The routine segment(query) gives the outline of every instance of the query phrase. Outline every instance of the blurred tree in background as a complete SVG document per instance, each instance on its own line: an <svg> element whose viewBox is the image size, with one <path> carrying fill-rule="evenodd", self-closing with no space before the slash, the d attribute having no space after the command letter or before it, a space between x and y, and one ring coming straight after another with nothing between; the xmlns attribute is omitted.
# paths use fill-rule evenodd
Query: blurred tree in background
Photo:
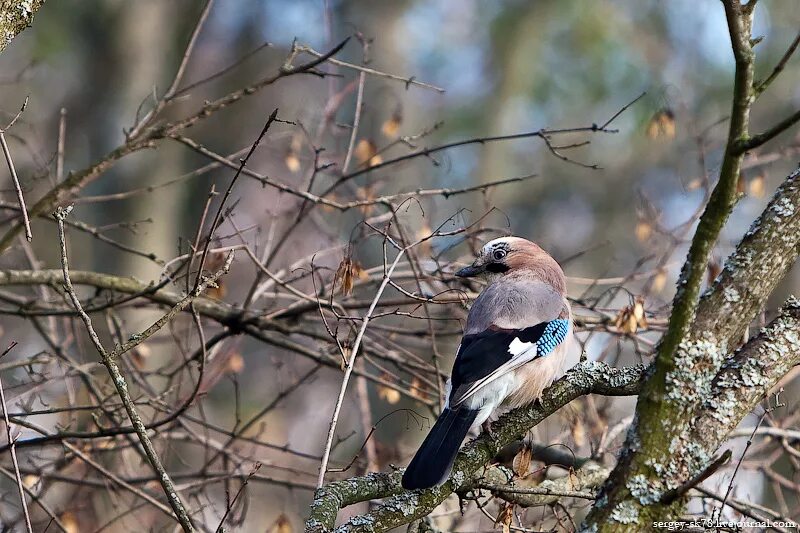
<svg viewBox="0 0 800 533"><path fill-rule="evenodd" d="M199 2L161 0L28 2L0 1L6 46L0 55L4 151L7 167L0 225L0 329L3 402L0 520L7 530L118 531L216 530L261 531L383 530L408 524L412 531L558 530L650 529L656 519L701 518L799 520L796 378L798 309L787 297L800 285L796 267L800 220L797 58L800 13L793 2L631 1L560 2L346 1L327 0ZM510 233L532 239L564 265L575 310L580 366L552 388L541 405L513 413L468 448L449 483L430 492L401 494L396 469L405 465L435 416L469 302L482 287L460 283L451 273L488 239Z"/></svg>

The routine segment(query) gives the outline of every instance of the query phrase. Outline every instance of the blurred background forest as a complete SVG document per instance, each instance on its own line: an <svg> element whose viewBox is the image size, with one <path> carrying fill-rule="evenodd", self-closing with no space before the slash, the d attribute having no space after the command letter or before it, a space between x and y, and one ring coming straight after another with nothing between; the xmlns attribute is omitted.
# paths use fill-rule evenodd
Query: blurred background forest
<svg viewBox="0 0 800 533"><path fill-rule="evenodd" d="M363 103L349 169L361 169L421 148L475 138L604 123L643 92L647 93L610 124L618 133L589 132L554 139L582 145L557 153L537 138L470 144L363 173L327 196L334 201L364 200L420 189L463 189L513 177L537 176L464 195L431 194L403 204L396 216L412 239L481 221L471 236L436 237L415 248L414 262L424 273L449 274L451 261L468 261L477 244L509 232L536 241L564 264L579 316L588 317L577 331L587 358L619 364L646 360L663 326L692 225L719 166L730 105L733 62L723 11L715 1L674 0L567 2L240 0L215 3L199 36L182 82L188 89L164 111L168 121L191 114L209 101L278 72L294 41L325 54L347 36L354 36L335 58L444 89L373 76L330 62L317 67L329 76L290 75L183 131L182 135L238 162L276 107L283 122L273 124L247 167L296 189L323 193L346 158L360 89ZM29 205L72 170L85 168L125 142L125 132L170 84L203 6L201 2L169 0L50 1L0 58L0 112L10 121L28 96L27 108L7 136ZM341 369L248 335L231 335L215 346L197 399L170 440L159 447L171 472L193 472L208 461L212 472L239 472L238 477L175 478L199 521L213 529L257 460L262 465L232 509L234 530L283 532L302 529L342 376ZM218 166L190 175L213 161L179 140L169 139L125 157L77 195L71 220L82 222L114 244L68 226L70 268L158 281L195 238L211 186L223 192L236 170ZM338 422L330 468L343 468L359 455L345 474L330 472L326 480L407 463L438 406L431 331L442 372L447 373L466 310L457 298L438 309L386 303L386 315L368 330L358 370L372 378L351 383ZM383 240L360 221L384 227L385 204L343 210L317 205L311 210L301 199L243 176L237 183L213 246L251 245L259 257L298 219L268 267L284 279L260 290L253 306L265 315L293 304L282 284L289 278L297 290L329 297L336 272L354 277L353 295L335 293L340 303L370 301L383 272ZM0 364L9 410L36 427L22 427L21 442L44 431L91 429L92 417L85 411L52 412L54 406L91 404L75 373L27 318L13 312L26 297L64 305L63 297L31 287L3 287L0 343L20 343ZM138 498L112 484L83 462L61 462L70 453L59 445L19 450L25 482L72 531L168 530L175 525L156 512L118 516ZM583 398L535 430L536 442L563 444L581 455L613 452L624 427L608 432L632 412L633 399ZM724 259L800 156L800 136L792 130L747 157L741 183L742 198L722 236L714 257ZM131 353L129 363L174 407L183 393L158 380L199 347L191 316L187 314ZM800 12L794 2L764 0L757 11L754 34L765 36L757 48L761 78L775 65L800 28ZM795 464L785 461L767 467L780 478L770 477L757 461L739 475L738 497L783 507L796 519L796 496L776 495L775 483L799 481ZM60 267L56 224L42 217L32 220L33 241L29 248L20 238L0 259L2 268ZM754 131L770 125L800 105L800 63L794 60L754 110ZM287 322L281 335L335 362L339 357L315 307ZM112 318L101 312L92 315L104 338L142 330L164 313L144 305L127 305ZM241 251L212 297L241 307L260 273ZM140 456L103 456L100 442L82 441L108 469L146 491L159 492ZM41 319L78 364L99 361L83 333L59 316ZM474 510L461 518L456 503L441 514L445 531L492 530L492 521ZM20 519L12 475L1 480L0 522L11 524ZM457 284L416 274L402 286L429 297ZM800 287L797 267L774 297L774 306ZM530 527L547 529L555 519L547 511L528 510ZM4 206L17 205L9 176L3 172ZM274 402L272 407L238 438L242 423ZM390 360L415 360L425 380ZM797 411L797 399L788 387L784 414ZM34 522L46 526L49 517L31 504ZM212 442L233 453L214 462ZM391 287L383 299L401 301L405 294ZM236 66L202 85L191 86L231 65ZM338 336L353 338L346 318ZM308 276L313 254L319 282ZM59 169L59 138L63 139L63 174ZM350 274L339 265L345 257L353 260ZM104 371L88 366L83 370L104 379ZM83 298L101 298L100 291L85 290ZM207 338L224 329L208 324ZM189 443L194 431L207 445ZM328 167L311 178L315 164ZM361 446L375 423L369 446Z"/></svg>

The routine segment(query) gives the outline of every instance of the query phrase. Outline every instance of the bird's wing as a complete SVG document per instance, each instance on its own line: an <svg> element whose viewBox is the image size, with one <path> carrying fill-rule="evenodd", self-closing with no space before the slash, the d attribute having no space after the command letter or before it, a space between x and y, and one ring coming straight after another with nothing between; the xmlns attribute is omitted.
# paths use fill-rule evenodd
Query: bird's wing
<svg viewBox="0 0 800 533"><path fill-rule="evenodd" d="M455 407L484 387L496 379L537 358L546 356L567 338L570 326L570 320L560 318L517 330L506 330L488 329L479 333L465 336L458 351L451 376L451 391L448 405Z"/></svg>

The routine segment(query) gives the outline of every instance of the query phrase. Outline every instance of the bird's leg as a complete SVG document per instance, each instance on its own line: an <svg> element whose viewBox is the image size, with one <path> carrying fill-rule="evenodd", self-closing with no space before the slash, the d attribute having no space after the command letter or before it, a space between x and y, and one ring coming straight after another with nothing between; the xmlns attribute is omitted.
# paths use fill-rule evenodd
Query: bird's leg
<svg viewBox="0 0 800 533"><path fill-rule="evenodd" d="M488 419L481 424L482 431L490 435L493 435L493 432L491 428L491 423Z"/></svg>

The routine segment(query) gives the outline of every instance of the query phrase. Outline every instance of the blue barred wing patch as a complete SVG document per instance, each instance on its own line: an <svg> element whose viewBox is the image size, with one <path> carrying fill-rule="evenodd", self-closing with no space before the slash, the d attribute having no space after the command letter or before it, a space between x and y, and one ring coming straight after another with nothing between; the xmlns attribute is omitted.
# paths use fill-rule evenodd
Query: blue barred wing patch
<svg viewBox="0 0 800 533"><path fill-rule="evenodd" d="M508 347L508 352L514 357L519 356L526 352L535 345L536 347L536 356L545 356L552 352L554 349L566 339L570 325L569 320L565 319L556 319L551 321L538 324L534 326L519 330Z"/></svg>
<svg viewBox="0 0 800 533"><path fill-rule="evenodd" d="M518 330L496 329L489 329L480 333L463 336L454 364L451 376L450 406L455 406L494 379L526 363L549 354L567 338L571 322L567 319L556 319Z"/></svg>
<svg viewBox="0 0 800 533"><path fill-rule="evenodd" d="M560 344L566 339L569 328L569 321L564 319L556 319L548 323L543 333L537 342L537 349L538 355L544 356L550 353Z"/></svg>

